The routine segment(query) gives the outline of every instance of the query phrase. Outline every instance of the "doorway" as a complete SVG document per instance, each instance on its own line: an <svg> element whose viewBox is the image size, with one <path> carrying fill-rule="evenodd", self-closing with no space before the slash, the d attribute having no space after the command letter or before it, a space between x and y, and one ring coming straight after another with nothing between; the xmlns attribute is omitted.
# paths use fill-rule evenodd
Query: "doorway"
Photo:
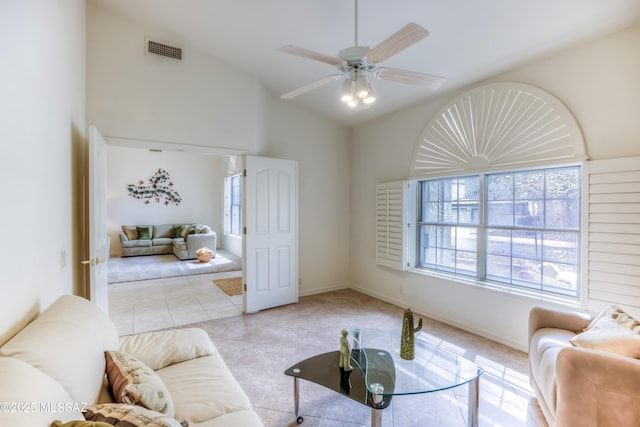
<svg viewBox="0 0 640 427"><path fill-rule="evenodd" d="M243 169L242 157L230 153L204 152L183 147L167 147L162 144L125 141L106 138L108 143L107 152L107 226L111 244L109 284L109 313L122 335L183 325L242 313L242 295L226 295L213 280L242 277L242 236L229 234L225 228L225 205L224 181L227 176L236 175ZM120 258L121 251L120 234L123 225L181 224L183 223L200 223L209 227L217 233L216 256L206 265L193 259L180 260L171 253ZM159 168L168 173L167 183L180 198L180 204L132 197L127 190L131 184L142 188ZM113 280L114 270L120 275L122 265L128 265L135 275Z"/></svg>

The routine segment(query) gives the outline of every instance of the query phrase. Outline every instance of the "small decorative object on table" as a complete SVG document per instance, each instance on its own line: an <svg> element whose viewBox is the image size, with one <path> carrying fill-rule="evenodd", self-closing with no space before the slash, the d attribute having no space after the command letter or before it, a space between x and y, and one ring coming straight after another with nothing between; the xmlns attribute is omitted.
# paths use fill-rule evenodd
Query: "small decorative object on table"
<svg viewBox="0 0 640 427"><path fill-rule="evenodd" d="M201 262L206 263L210 262L210 261L213 256L214 251L207 247L202 247L204 248L201 248L196 251L196 255L197 259Z"/></svg>
<svg viewBox="0 0 640 427"><path fill-rule="evenodd" d="M347 336L348 334L348 330L343 328L341 332L340 343L340 353L339 364L341 380L340 381L340 386L348 395L351 388L349 377L353 368L350 361L351 356L351 352Z"/></svg>
<svg viewBox="0 0 640 427"><path fill-rule="evenodd" d="M404 313L402 331L400 355L402 359L409 360L413 360L415 351L415 333L419 332L422 328L422 318L419 319L418 326L414 328L414 319L412 309L406 309Z"/></svg>

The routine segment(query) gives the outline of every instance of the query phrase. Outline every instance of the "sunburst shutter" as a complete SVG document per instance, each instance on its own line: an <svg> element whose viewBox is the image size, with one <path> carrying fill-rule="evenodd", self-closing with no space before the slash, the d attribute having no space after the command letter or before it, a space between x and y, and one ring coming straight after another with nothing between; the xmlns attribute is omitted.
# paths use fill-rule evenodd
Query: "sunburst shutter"
<svg viewBox="0 0 640 427"><path fill-rule="evenodd" d="M377 184L376 189L376 264L399 270L405 270L407 262L408 223L406 215L407 189L407 181L397 181Z"/></svg>
<svg viewBox="0 0 640 427"><path fill-rule="evenodd" d="M492 83L473 88L454 99L429 121L416 145L410 176L416 178L451 176L476 171L487 171L539 166L545 166L585 160L587 156L581 131L571 112L557 99L550 94L536 87L519 83Z"/></svg>

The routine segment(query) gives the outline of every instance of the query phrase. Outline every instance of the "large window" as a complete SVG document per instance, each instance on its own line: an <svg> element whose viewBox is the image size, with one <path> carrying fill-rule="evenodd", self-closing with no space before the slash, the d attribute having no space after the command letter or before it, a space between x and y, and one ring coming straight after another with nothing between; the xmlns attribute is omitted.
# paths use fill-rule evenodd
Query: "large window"
<svg viewBox="0 0 640 427"><path fill-rule="evenodd" d="M242 196L241 189L242 175L236 175L225 178L225 233L233 235L241 236L242 226L242 219L241 204Z"/></svg>
<svg viewBox="0 0 640 427"><path fill-rule="evenodd" d="M417 265L422 268L449 272L509 286L571 296L578 296L577 282L580 223L580 166L480 174L419 181L418 250Z"/></svg>

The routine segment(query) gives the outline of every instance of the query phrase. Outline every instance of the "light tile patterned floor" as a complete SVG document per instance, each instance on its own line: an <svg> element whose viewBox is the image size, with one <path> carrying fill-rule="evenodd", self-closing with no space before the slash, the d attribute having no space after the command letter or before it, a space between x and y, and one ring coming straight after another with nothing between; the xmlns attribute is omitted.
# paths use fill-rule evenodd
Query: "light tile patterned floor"
<svg viewBox="0 0 640 427"><path fill-rule="evenodd" d="M120 335L124 335L167 328L242 314L242 296L228 296L213 283L214 279L236 277L243 275L241 271L205 274L109 284L109 313L117 328Z"/></svg>
<svg viewBox="0 0 640 427"><path fill-rule="evenodd" d="M319 353L338 349L341 328L357 325L400 332L403 309L351 290L344 290L300 298L299 303L246 315L240 315L201 322L194 325L207 330L234 375L248 395L266 427L297 426L293 410L292 379L282 372L298 361ZM428 334L441 345L482 365L485 371L480 381L479 426L484 427L548 427L528 383L527 354L425 317L422 334ZM467 417L467 388L461 387L452 390L422 395L395 397L383 414L383 427L465 427ZM195 277L193 282L182 282L182 288L194 291L194 297L182 296L192 305L177 309L174 284L164 288L160 283L143 287L131 285L130 290L122 293L119 300L114 295L114 305L123 300L139 300L137 312L152 305L150 301L165 300L164 305L172 310L170 316L151 309L149 314L127 312L126 321L119 320L126 331L141 329L140 324L159 329L171 323L169 317L187 319L201 315L206 303L195 303L207 287ZM346 397L313 384L301 380L301 413L304 417L303 427L364 427L370 425L370 409Z"/></svg>

